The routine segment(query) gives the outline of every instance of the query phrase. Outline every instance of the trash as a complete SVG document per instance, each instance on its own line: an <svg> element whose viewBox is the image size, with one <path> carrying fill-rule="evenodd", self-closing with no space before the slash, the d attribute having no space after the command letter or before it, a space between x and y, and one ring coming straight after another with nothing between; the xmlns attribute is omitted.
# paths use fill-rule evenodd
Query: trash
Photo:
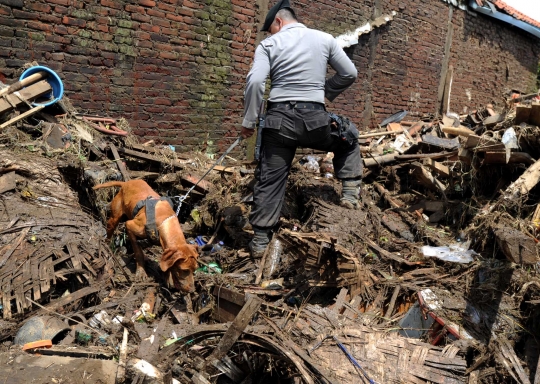
<svg viewBox="0 0 540 384"><path fill-rule="evenodd" d="M511 149L515 149L519 148L518 141L515 131L512 127L509 127L504 133L502 137L501 141L505 146L507 148Z"/></svg>
<svg viewBox="0 0 540 384"><path fill-rule="evenodd" d="M311 155L309 155L304 158L305 162L303 163L303 167L309 172L316 173L320 173L320 169L318 161L320 160L320 157L316 157Z"/></svg>
<svg viewBox="0 0 540 384"><path fill-rule="evenodd" d="M41 341L37 341L24 344L22 350L24 351L32 349L41 348L49 348L53 345L51 340L39 340Z"/></svg>
<svg viewBox="0 0 540 384"><path fill-rule="evenodd" d="M71 329L61 320L52 316L34 316L26 321L19 330L16 335L13 343L17 345L22 345L33 342L43 340L51 340L53 344L57 343L66 336L66 335Z"/></svg>
<svg viewBox="0 0 540 384"><path fill-rule="evenodd" d="M266 261L264 268L263 274L265 278L270 278L276 271L279 265L281 259L281 255L283 248L281 241L278 239L273 239L268 246Z"/></svg>
<svg viewBox="0 0 540 384"><path fill-rule="evenodd" d="M282 278L278 279L264 281L261 283L261 287L265 289L273 290L278 290L283 288L283 283L284 279Z"/></svg>
<svg viewBox="0 0 540 384"><path fill-rule="evenodd" d="M422 252L425 257L435 257L444 261L462 263L469 263L474 260L472 256L478 254L473 250L469 250L469 246L470 242L464 243L457 243L446 246L435 247L429 246L422 246Z"/></svg>

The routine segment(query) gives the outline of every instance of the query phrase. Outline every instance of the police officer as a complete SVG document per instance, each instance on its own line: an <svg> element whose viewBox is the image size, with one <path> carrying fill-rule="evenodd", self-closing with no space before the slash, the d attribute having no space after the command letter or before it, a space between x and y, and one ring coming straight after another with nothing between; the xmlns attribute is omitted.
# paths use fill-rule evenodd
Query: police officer
<svg viewBox="0 0 540 384"><path fill-rule="evenodd" d="M252 68L248 75L244 98L244 117L241 134L246 139L253 134L258 118L258 111L263 99L266 79L270 75L271 85L259 162L254 190L254 205L249 219L254 231L254 237L249 246L253 257L261 257L271 238L271 231L279 219L288 176L297 146L333 152L335 176L342 181L341 205L351 209L359 208L358 200L362 171L362 163L357 139L352 144L342 141L333 131L324 104L324 97L332 101L355 81L357 74L355 66L330 34L311 29L298 22L288 0L282 0L273 6L266 17L262 31L269 31L272 35L260 43L256 50ZM328 63L337 73L325 80Z"/></svg>

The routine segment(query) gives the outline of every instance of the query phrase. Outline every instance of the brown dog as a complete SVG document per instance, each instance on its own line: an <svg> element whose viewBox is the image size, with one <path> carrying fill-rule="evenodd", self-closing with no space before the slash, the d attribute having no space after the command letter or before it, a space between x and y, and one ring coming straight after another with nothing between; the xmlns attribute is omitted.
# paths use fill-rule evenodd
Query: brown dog
<svg viewBox="0 0 540 384"><path fill-rule="evenodd" d="M194 288L193 272L197 267L198 247L187 243L177 218L170 204L166 201L158 201L155 207L155 222L159 235L159 241L163 249L163 253L159 263L161 270L167 274L167 282L169 286L173 286L185 292L193 292ZM145 200L149 197L160 199L159 195L143 180L133 180L125 182L109 182L93 186L94 190L111 187L122 187L110 204L111 215L107 223L107 239L111 239L115 229L124 215L129 219L125 223L127 232L133 247L137 268L136 277L140 279L146 279L147 275L144 269L144 255L136 240L138 238L148 238L144 228L147 222L146 207L142 207L133 218L133 211L139 201Z"/></svg>

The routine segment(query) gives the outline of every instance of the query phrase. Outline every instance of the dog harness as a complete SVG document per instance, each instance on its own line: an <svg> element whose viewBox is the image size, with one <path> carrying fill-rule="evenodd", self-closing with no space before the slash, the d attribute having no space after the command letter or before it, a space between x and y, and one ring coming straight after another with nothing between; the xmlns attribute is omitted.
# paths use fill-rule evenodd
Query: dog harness
<svg viewBox="0 0 540 384"><path fill-rule="evenodd" d="M156 225L155 210L156 204L160 201L167 201L171 206L174 210L174 205L172 199L168 197L163 197L157 198L150 196L143 200L139 201L136 205L133 210L133 217L135 217L142 207L146 207L146 215L145 232L149 240L153 242L159 242L159 233L158 228Z"/></svg>

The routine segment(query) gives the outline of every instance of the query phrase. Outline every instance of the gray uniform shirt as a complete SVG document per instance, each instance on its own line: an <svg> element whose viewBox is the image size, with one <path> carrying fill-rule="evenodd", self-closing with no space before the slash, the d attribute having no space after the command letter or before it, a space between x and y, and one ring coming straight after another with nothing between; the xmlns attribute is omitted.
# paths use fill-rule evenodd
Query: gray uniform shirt
<svg viewBox="0 0 540 384"><path fill-rule="evenodd" d="M286 24L278 33L263 40L256 49L253 65L247 77L247 82L244 97L244 119L242 125L247 128L255 128L257 121L259 108L264 95L266 78L270 75L271 85L269 102L300 101L324 103L324 97L332 101L355 81L357 74L355 66L331 35L317 30L311 29L300 23ZM328 63L336 71L335 75L326 80L327 67Z"/></svg>

